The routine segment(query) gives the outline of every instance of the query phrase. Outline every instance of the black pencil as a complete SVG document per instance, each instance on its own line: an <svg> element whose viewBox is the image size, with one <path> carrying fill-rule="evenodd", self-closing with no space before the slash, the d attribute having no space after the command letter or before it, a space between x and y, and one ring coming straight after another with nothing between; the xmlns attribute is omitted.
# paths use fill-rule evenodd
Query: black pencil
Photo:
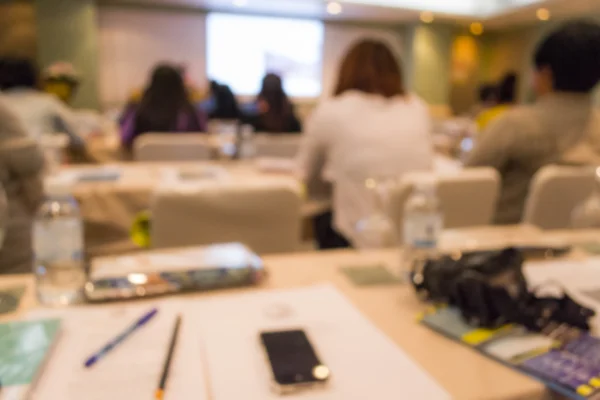
<svg viewBox="0 0 600 400"><path fill-rule="evenodd" d="M156 390L155 395L156 400L163 400L165 390L171 365L174 351L176 346L178 335L179 330L181 322L181 315L178 315L176 320L171 339L169 347L167 356L164 362L163 369L159 384Z"/></svg>

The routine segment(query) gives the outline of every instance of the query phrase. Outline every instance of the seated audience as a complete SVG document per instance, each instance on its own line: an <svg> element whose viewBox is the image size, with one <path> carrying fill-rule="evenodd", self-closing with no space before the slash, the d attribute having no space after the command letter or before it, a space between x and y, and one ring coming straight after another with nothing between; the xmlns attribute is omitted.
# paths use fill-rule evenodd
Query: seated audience
<svg viewBox="0 0 600 400"><path fill-rule="evenodd" d="M492 122L477 141L468 161L467 166L492 166L500 172L502 179L502 188L495 219L498 224L520 223L530 181L534 174L543 166L557 163L600 164L600 111L593 104L591 93L600 79L600 25L594 22L578 21L568 23L545 38L538 47L534 56L535 73L534 88L538 97L536 104L514 108Z"/></svg>
<svg viewBox="0 0 600 400"><path fill-rule="evenodd" d="M301 125L295 114L294 108L284 90L281 78L277 74L269 73L263 78L261 90L255 101L256 112L246 117L246 122L253 126L256 132L277 133L296 133L301 132Z"/></svg>
<svg viewBox="0 0 600 400"><path fill-rule="evenodd" d="M373 203L363 187L366 178L396 177L406 172L418 170L427 170L432 167L434 154L430 133L431 123L427 105L414 94L407 93L403 82L401 68L391 50L381 41L365 40L356 44L346 55L341 65L333 98L323 101L313 113L306 127L298 161L301 176L309 188L321 178L333 183L333 213L326 213L315 218L315 231L320 248L346 247L352 241L356 223L373 212Z"/></svg>
<svg viewBox="0 0 600 400"><path fill-rule="evenodd" d="M44 164L44 158L41 150L34 139L27 134L21 121L8 106L5 100L6 96L0 95L0 183L6 194L9 211L8 224L4 227L5 233L4 241L0 247L0 274L7 273L31 273L33 264L33 256L31 234L33 217L43 198L43 191L41 177Z"/></svg>
<svg viewBox="0 0 600 400"><path fill-rule="evenodd" d="M493 107L497 104L497 86L490 84L485 84L480 86L479 91L479 101L469 110L468 115L469 117L474 119L483 112Z"/></svg>
<svg viewBox="0 0 600 400"><path fill-rule="evenodd" d="M76 116L72 110L54 95L43 92L38 88L38 70L31 61L22 59L5 59L0 65L0 89L4 94L6 105L18 116L31 137L38 139L44 134L52 134L59 133L66 134L69 138L71 148L80 149L84 148L84 142L76 128Z"/></svg>
<svg viewBox="0 0 600 400"><path fill-rule="evenodd" d="M476 121L479 131L483 131L490 123L509 109L516 102L517 75L513 73L508 73L502 80L495 91L497 104L483 111L477 116Z"/></svg>
<svg viewBox="0 0 600 400"><path fill-rule="evenodd" d="M122 145L127 149L131 149L133 143L137 137L145 133L154 132L203 132L206 128L206 119L204 114L195 109L188 96L184 82L179 69L169 65L159 65L153 71L150 82L141 99L139 104L130 104L121 120L121 133Z"/></svg>
<svg viewBox="0 0 600 400"><path fill-rule="evenodd" d="M209 120L215 119L222 120L236 120L240 119L241 115L240 109L237 100L234 95L229 86L217 82L212 79L209 83L209 97L199 104L202 109L207 112Z"/></svg>

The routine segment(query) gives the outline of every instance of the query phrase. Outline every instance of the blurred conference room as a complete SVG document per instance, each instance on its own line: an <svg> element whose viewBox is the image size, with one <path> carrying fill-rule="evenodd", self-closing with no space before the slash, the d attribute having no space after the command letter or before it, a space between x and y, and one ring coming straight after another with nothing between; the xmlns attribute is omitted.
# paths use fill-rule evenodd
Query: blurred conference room
<svg viewBox="0 0 600 400"><path fill-rule="evenodd" d="M597 336L600 293L600 0L0 0L0 399L157 399L274 400L280 398L333 399L600 399L600 340Z"/></svg>

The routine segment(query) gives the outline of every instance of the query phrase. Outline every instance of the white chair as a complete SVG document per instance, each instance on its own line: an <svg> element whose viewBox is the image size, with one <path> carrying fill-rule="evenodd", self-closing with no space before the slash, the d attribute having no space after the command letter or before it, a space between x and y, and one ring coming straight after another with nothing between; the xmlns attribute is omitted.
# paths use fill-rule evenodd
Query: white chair
<svg viewBox="0 0 600 400"><path fill-rule="evenodd" d="M585 200L594 191L594 167L580 167L551 165L541 168L534 176L530 184L528 196L526 200L523 216L523 222L534 225L543 229L563 229L571 227L571 214L574 208Z"/></svg>
<svg viewBox="0 0 600 400"><path fill-rule="evenodd" d="M147 133L140 136L135 140L133 150L133 156L135 161L187 161L206 160L211 158L212 154L212 149L208 135L200 133Z"/></svg>
<svg viewBox="0 0 600 400"><path fill-rule="evenodd" d="M230 180L225 180L218 182L200 182L159 188L155 194L151 207L152 216L151 235L152 248L188 246L227 242L241 242L259 253L270 253L294 251L300 249L301 239L301 209L303 202L300 195L301 191L299 184L292 180L271 178L241 182Z"/></svg>
<svg viewBox="0 0 600 400"><path fill-rule="evenodd" d="M293 158L295 157L298 152L300 146L301 138L301 134L281 134L277 135L259 134L255 134L254 139L255 152L257 157Z"/></svg>
<svg viewBox="0 0 600 400"><path fill-rule="evenodd" d="M419 180L424 179L434 179L437 183L437 194L444 217L444 228L456 228L489 225L493 219L500 186L500 179L497 171L492 168L467 168L451 174L447 173L421 172L409 173L403 176L396 188L391 191L388 204L388 212L391 219L398 229L401 238L405 203Z"/></svg>

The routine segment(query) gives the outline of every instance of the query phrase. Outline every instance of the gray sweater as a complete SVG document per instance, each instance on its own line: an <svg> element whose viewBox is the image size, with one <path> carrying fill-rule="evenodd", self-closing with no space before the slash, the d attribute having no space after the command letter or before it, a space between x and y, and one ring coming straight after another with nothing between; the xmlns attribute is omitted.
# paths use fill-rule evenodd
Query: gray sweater
<svg viewBox="0 0 600 400"><path fill-rule="evenodd" d="M467 166L490 166L498 169L502 180L500 197L497 206L495 222L501 224L520 223L532 176L542 167L549 164L592 165L600 164L600 109L594 107L591 96L581 94L557 93L545 96L533 105L518 107L508 111L490 124L477 140L475 147L467 162Z"/></svg>
<svg viewBox="0 0 600 400"><path fill-rule="evenodd" d="M0 95L0 181L6 192L9 210L9 216L5 239L0 252L0 274L7 273L28 273L32 271L33 261L31 234L32 219L43 197L42 182L42 172L44 164L43 153L34 140L29 137L18 119L9 109Z"/></svg>

